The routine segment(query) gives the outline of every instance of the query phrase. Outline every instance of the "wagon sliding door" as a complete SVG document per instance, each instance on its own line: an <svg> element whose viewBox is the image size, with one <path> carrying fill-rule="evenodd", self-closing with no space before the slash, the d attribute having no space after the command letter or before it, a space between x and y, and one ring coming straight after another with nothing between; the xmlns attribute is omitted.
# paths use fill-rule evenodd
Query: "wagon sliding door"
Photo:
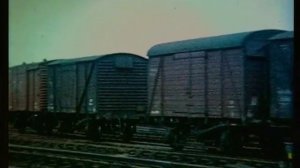
<svg viewBox="0 0 300 168"><path fill-rule="evenodd" d="M96 92L97 88L96 81L96 61L92 61L90 62L86 62L78 63L76 69L76 94L74 98L76 98L76 111L79 113L95 113L96 111Z"/></svg>
<svg viewBox="0 0 300 168"><path fill-rule="evenodd" d="M151 58L149 64L148 89L149 110L151 115L156 115L184 117L195 117L204 116L205 110L205 97L204 93L205 87L205 83L204 76L205 68L204 64L205 60L205 52L194 52L192 53L182 53L159 57Z"/></svg>
<svg viewBox="0 0 300 168"><path fill-rule="evenodd" d="M76 66L75 64L72 64L63 66L59 65L53 66L50 83L49 86L51 87L49 88L50 94L49 93L51 103L49 104L51 112L53 110L56 112L64 112L68 113L77 111L76 110Z"/></svg>

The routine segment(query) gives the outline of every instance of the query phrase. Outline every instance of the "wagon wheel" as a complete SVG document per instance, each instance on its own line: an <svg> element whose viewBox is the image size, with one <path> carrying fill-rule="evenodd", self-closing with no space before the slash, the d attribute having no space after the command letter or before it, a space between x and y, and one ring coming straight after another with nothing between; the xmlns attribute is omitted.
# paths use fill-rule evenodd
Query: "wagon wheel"
<svg viewBox="0 0 300 168"><path fill-rule="evenodd" d="M184 130L178 129L172 129L169 134L168 136L168 140L171 147L176 150L182 150L186 142L186 137L183 131Z"/></svg>
<svg viewBox="0 0 300 168"><path fill-rule="evenodd" d="M101 138L103 131L103 127L100 125L98 125L96 133L96 135L98 139Z"/></svg>
<svg viewBox="0 0 300 168"><path fill-rule="evenodd" d="M18 130L19 133L24 133L26 128L26 124L25 124L21 121L22 122L18 122L15 124L15 128Z"/></svg>
<svg viewBox="0 0 300 168"><path fill-rule="evenodd" d="M40 115L36 114L34 115L32 115L29 119L30 127L34 129L38 134L43 134L44 130L43 119Z"/></svg>
<svg viewBox="0 0 300 168"><path fill-rule="evenodd" d="M97 122L97 120L93 119L89 121L87 125L87 129L86 134L87 138L95 140L100 138L102 134L103 130L103 129L102 125Z"/></svg>
<svg viewBox="0 0 300 168"><path fill-rule="evenodd" d="M285 153L282 139L280 137L269 134L267 134L261 138L260 142L263 150L264 155L271 158L281 159L285 157Z"/></svg>
<svg viewBox="0 0 300 168"><path fill-rule="evenodd" d="M220 137L219 146L221 150L222 151L226 153L231 153L232 151L231 147L230 136L229 131L225 131L221 133Z"/></svg>
<svg viewBox="0 0 300 168"><path fill-rule="evenodd" d="M27 118L22 115L19 114L16 118L14 125L14 126L20 133L24 133L27 125Z"/></svg>
<svg viewBox="0 0 300 168"><path fill-rule="evenodd" d="M49 115L48 115L46 119L45 117L44 124L45 130L47 135L52 135L53 133L53 129L58 125L58 121L56 117Z"/></svg>
<svg viewBox="0 0 300 168"><path fill-rule="evenodd" d="M132 139L133 135L133 131L134 133L133 129L133 125L128 125L130 124L126 125L123 131L122 136L123 141L128 142Z"/></svg>
<svg viewBox="0 0 300 168"><path fill-rule="evenodd" d="M228 131L230 130L225 130L225 131L221 133L219 141L219 146L222 152L229 154L233 154L239 152L241 149L243 141L243 139L242 135L234 135L233 132Z"/></svg>

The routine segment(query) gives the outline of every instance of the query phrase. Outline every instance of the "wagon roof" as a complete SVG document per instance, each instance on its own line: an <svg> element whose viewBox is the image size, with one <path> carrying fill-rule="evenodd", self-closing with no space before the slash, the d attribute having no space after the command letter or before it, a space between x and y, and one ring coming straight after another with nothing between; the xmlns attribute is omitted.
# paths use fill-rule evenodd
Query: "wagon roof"
<svg viewBox="0 0 300 168"><path fill-rule="evenodd" d="M25 63L9 67L10 68L25 67L27 68L27 70L35 69L40 68L38 67L42 64L47 64L52 62L56 60L48 60L50 61L46 60L45 61L39 62Z"/></svg>
<svg viewBox="0 0 300 168"><path fill-rule="evenodd" d="M140 57L145 59L147 59L143 57L138 55L127 53L112 53L114 54L109 54L93 56L89 56L77 58L67 59L63 59L55 61L51 62L53 63L47 64L50 65L67 64L72 64L81 62L85 62L94 61L101 58L106 56L121 55L128 55Z"/></svg>
<svg viewBox="0 0 300 168"><path fill-rule="evenodd" d="M294 38L294 32L293 31L289 31L287 32L281 33L271 37L270 40L276 40L287 39Z"/></svg>
<svg viewBox="0 0 300 168"><path fill-rule="evenodd" d="M39 63L22 63L24 64L15 65L8 68L13 68L26 67L31 67L29 68L38 66Z"/></svg>
<svg viewBox="0 0 300 168"><path fill-rule="evenodd" d="M267 35L269 39L269 35L274 35L274 33L278 33L283 32L280 30L260 30L256 31L245 32L230 34L214 36L199 38L180 41L170 42L166 43L158 44L149 49L147 56L153 56L164 55L183 52L188 52L204 50L209 50L227 48L239 47L244 45L246 40L250 38L250 36L251 36L257 33Z"/></svg>

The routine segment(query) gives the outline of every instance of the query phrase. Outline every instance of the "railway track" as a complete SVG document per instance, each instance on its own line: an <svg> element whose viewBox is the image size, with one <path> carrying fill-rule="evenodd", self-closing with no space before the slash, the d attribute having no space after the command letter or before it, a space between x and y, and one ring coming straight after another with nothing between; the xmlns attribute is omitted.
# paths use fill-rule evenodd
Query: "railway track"
<svg viewBox="0 0 300 168"><path fill-rule="evenodd" d="M204 168L233 167L268 167L272 168L278 167L278 163L274 162L259 161L251 160L239 160L231 158L206 156L202 156L202 158L198 158L197 160L189 155L185 156L185 158L180 158L173 155L168 156L168 161L163 158L158 159L149 157L149 155L141 154L137 155L127 154L101 154L93 152L88 152L69 150L27 146L21 145L17 145L9 144L10 154L25 157L25 162L23 159L23 163L32 164L33 159L36 165L44 164L45 165L53 165L55 163L57 167L57 161L63 162L65 166L76 166L80 165L85 166L103 166L107 165L111 166L134 167L180 167ZM147 157L145 159L142 155ZM162 158L162 155L158 156ZM248 161L248 164L244 163ZM36 161L40 161L37 163ZM185 162L189 161L189 163Z"/></svg>
<svg viewBox="0 0 300 168"><path fill-rule="evenodd" d="M63 142L68 142L71 138L73 143L76 142L84 143L101 144L110 145L111 143L116 144L118 144L118 147L126 147L130 146L135 145L135 147L139 146L143 147L147 146L151 146L151 148L165 149L172 150L172 148L167 144L163 141L154 142L148 141L144 139L136 139L125 143L117 137L113 136L102 138L98 141L92 141L74 134L66 136L67 135L61 136L47 136L47 137L34 134L22 134L27 136L28 137L19 136L19 134L15 132L13 132L10 136L11 142L19 144L24 144L29 143L33 141L36 145L42 143L41 146L45 145L44 143L45 139L49 145L50 140L55 140L59 139ZM216 153L220 155L222 155L222 154L219 150L219 149L211 146L207 146L202 143L189 141L191 143L187 143L182 151L186 153ZM257 150L256 153L257 155Z"/></svg>
<svg viewBox="0 0 300 168"><path fill-rule="evenodd" d="M157 145L163 147L169 147L169 146L166 141L166 136L165 138L163 134L152 136L149 134L136 134L131 141L126 143L140 144L155 145ZM185 146L183 150L184 151L199 153L207 152L222 155L222 153L219 148L205 144L201 142L197 142L194 137L189 137ZM55 138L59 138L64 139L67 141L70 139L75 139L78 141L87 141L85 134L75 133L69 134L65 133L63 134L55 134L51 136L47 136L47 139ZM102 137L96 140L91 141L89 141L93 143L104 142L115 142L124 144L124 142L120 136L115 134L104 134ZM240 153L241 155L259 157L264 157L264 154L262 153L260 148L250 148L245 146L243 152L244 153ZM39 137L43 137L44 136L37 135L34 131L30 131L30 129L29 129L28 133L30 134L26 133L27 136L35 137L35 136ZM10 131L11 137L15 135L18 136L19 133L15 129L11 129Z"/></svg>
<svg viewBox="0 0 300 168"><path fill-rule="evenodd" d="M113 134L103 134L103 136L96 140L88 140L84 134L80 133L64 133L54 134L50 136L45 136L36 134L36 132L29 129L27 129L26 133L21 134L31 138L26 138L28 139L37 138L42 140L46 138L47 140L52 139L57 139L57 138L66 140L67 141L70 139L78 141L92 141L92 143L105 142L115 142L124 143L124 142L120 136L121 135ZM166 142L166 138L162 135L150 136L152 135L146 134L136 134L131 141L127 143L155 145L169 147L169 146ZM203 144L198 142L195 142L195 140L191 139L188 140L192 143L187 143L185 149L203 149ZM9 135L10 133L10 139L14 139L15 140L19 138L23 138L24 137L20 135L16 129L10 128Z"/></svg>
<svg viewBox="0 0 300 168"><path fill-rule="evenodd" d="M118 154L100 154L96 153L86 152L67 150L46 148L25 146L19 145L9 145L12 154L23 155L28 158L25 160L30 162L33 157L43 157L40 160L42 164L48 164L49 161L42 159L50 159L50 164L56 167L59 165L54 165L55 161L57 164L56 160L62 160L67 167L78 166L78 165L83 166L90 166L94 167L99 166L108 166L119 167L117 166L126 167L135 167L158 168L163 168L168 167L183 168L187 167L196 168L212 168L211 166L199 165L182 163L178 162L174 162L159 160L147 159L132 157L126 155ZM69 165L66 163L70 163Z"/></svg>
<svg viewBox="0 0 300 168"><path fill-rule="evenodd" d="M142 144L111 142L94 142L82 140L74 140L58 139L52 138L38 137L32 138L26 140L26 137L17 139L10 139L9 149L11 154L16 162L22 162L28 164L33 157L41 157L41 164L48 165L56 162L50 163L44 161L59 160L58 162L75 162L70 165L80 162L86 166L90 167L99 166L113 166L113 163L118 163L117 167L123 166L127 167L129 163L135 163L128 166L155 167L205 167L255 167L278 167L278 162L261 160L261 159L234 157L229 157L209 154L205 154L205 152L196 150L192 151L186 150L179 152L173 150L169 147L161 144Z"/></svg>

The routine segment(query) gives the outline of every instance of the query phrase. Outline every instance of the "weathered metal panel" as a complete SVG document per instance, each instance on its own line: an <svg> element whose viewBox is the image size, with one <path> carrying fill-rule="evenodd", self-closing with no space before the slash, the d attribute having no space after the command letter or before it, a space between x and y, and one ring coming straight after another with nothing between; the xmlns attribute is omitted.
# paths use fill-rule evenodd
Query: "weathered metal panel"
<svg viewBox="0 0 300 168"><path fill-rule="evenodd" d="M10 68L9 75L9 101L10 99L9 109L12 111L29 111L33 112L33 111L37 112L45 110L46 106L46 100L47 88L46 84L47 76L47 70L46 66L47 62L43 62L39 63L24 64L14 67Z"/></svg>
<svg viewBox="0 0 300 168"><path fill-rule="evenodd" d="M117 116L122 117L126 116L129 117L137 113L141 113L145 112L146 108L147 100L147 60L143 58L134 55L122 54L118 54L116 55L108 56L99 60L97 63L97 111L101 114L105 116ZM119 62L122 61L123 63Z"/></svg>
<svg viewBox="0 0 300 168"><path fill-rule="evenodd" d="M120 53L94 57L82 58L53 62L49 67L51 73L49 73L49 104L48 109L54 112L60 112L73 113L77 112L82 113L98 113L105 116L117 116L132 115L145 112L147 100L147 75L146 73L147 59L141 57L136 55Z"/></svg>
<svg viewBox="0 0 300 168"><path fill-rule="evenodd" d="M245 56L242 50L243 49L233 49L229 50L226 50L222 51L222 66L223 64L222 71L222 84L223 82L222 89L222 98L223 117L228 118L239 118L243 117L244 111L244 84L245 86L244 76L243 71L244 73L244 58Z"/></svg>
<svg viewBox="0 0 300 168"><path fill-rule="evenodd" d="M86 62L78 63L76 69L77 74L76 75L76 110L81 113L91 113L96 112L96 86L95 79L96 71L95 69L96 61L92 61L94 62Z"/></svg>
<svg viewBox="0 0 300 168"><path fill-rule="evenodd" d="M49 106L54 105L48 110L52 111L51 109L56 112L75 113L76 111L76 65L74 64L69 64L67 65L55 66L51 66L52 71L52 75L50 76L51 80L49 80L49 92L51 92L49 100Z"/></svg>
<svg viewBox="0 0 300 168"><path fill-rule="evenodd" d="M26 92L27 84L26 67L26 65L22 65L17 68L15 74L15 78L13 82L15 83L14 88L16 90L15 105L14 111L25 111L26 109L26 104L27 96Z"/></svg>
<svg viewBox="0 0 300 168"><path fill-rule="evenodd" d="M231 48L237 48L245 46L245 43L249 38L252 39L254 38L258 40L254 41L251 41L251 43L254 42L254 47L258 46L259 41L263 39L264 40L269 37L275 35L273 34L284 32L279 30L256 30L258 31L244 32L215 36L198 38L173 42L164 43L156 45L149 49L148 56L167 56L171 54L181 53L185 53L198 51L211 50L221 50ZM250 43L248 48L250 53L256 52L257 48L253 48Z"/></svg>
<svg viewBox="0 0 300 168"><path fill-rule="evenodd" d="M162 68L161 69L164 76L162 79L165 81L161 83L165 85L161 88L161 92L164 92L162 99L163 103L162 104L164 115L168 116L172 115L176 115L181 116L183 112L184 113L188 116L189 108L187 107L187 103L189 92L190 91L188 87L189 83L189 75L190 69L188 69L190 63L189 59L190 57L189 53L178 53L180 54L175 54L171 56L161 57L164 59L164 63ZM171 64L174 63L174 66ZM170 113L167 112L169 111Z"/></svg>
<svg viewBox="0 0 300 168"><path fill-rule="evenodd" d="M27 92L27 107L29 111L33 111L37 112L46 110L47 102L47 77L48 75L46 62L42 63L41 63L36 66L36 65L29 66L27 72L28 85Z"/></svg>
<svg viewBox="0 0 300 168"><path fill-rule="evenodd" d="M159 86L161 82L160 79L160 69L161 65L160 58L159 57L153 58L149 59L148 66L148 109L151 115L160 115L161 111L161 109L160 102L161 102L160 98L161 98L159 90L160 90Z"/></svg>
<svg viewBox="0 0 300 168"><path fill-rule="evenodd" d="M246 61L245 68L245 83L245 93L246 91L245 98L245 107L247 118L261 118L268 113L267 111L262 109L262 105L268 106L267 105L268 101L264 100L262 100L267 98L268 85L269 83L267 79L268 78L267 69L267 65L266 58L254 58L248 57Z"/></svg>
<svg viewBox="0 0 300 168"><path fill-rule="evenodd" d="M25 89L27 85L26 80L26 65L24 64L22 65L21 65L10 68L10 72L9 90L10 95L9 95L11 100L10 102L9 109L12 111L25 111L26 109L26 89Z"/></svg>
<svg viewBox="0 0 300 168"><path fill-rule="evenodd" d="M270 109L271 113L271 117L276 118L285 118L287 119L292 118L293 110L293 95L292 88L293 66L294 49L293 42L293 38L288 39L275 41L272 41L269 48L270 58L270 81L271 87L270 89L271 105Z"/></svg>
<svg viewBox="0 0 300 168"><path fill-rule="evenodd" d="M153 104L150 110L151 115L178 116L186 116L200 115L204 112L203 101L196 101L203 99L203 94L201 95L203 84L202 86L201 73L203 77L204 70L201 64L203 63L204 57L203 52L196 52L194 53L183 53L166 56L162 58L153 58L150 59L149 68L148 87L149 85L149 101L153 99ZM158 68L159 64L164 67L160 68L160 72L158 72ZM153 88L156 84L156 88L153 95ZM163 59L164 64L160 64L161 59ZM164 74L165 77L161 78L161 74ZM157 82L155 84L155 78L157 78ZM164 83L163 90L161 86Z"/></svg>
<svg viewBox="0 0 300 168"><path fill-rule="evenodd" d="M56 64L53 66L48 66L52 73L49 77L49 105L48 109L55 112L74 113L78 112L79 113L91 113L96 111L95 102L95 91L96 93L95 84L95 72L91 65L96 61L84 61L84 62L64 64ZM90 81L89 76L91 72Z"/></svg>
<svg viewBox="0 0 300 168"><path fill-rule="evenodd" d="M210 49L218 50L227 49L225 48L241 47L246 38L254 32L240 32L242 33L238 33L207 37L199 38L180 41L165 43L153 46L149 51L148 54L150 56L155 56L171 54L178 53L185 53L198 51L205 50L212 50Z"/></svg>
<svg viewBox="0 0 300 168"><path fill-rule="evenodd" d="M243 61L243 53L241 49L232 49L233 50L203 52L203 51L177 54L160 57L151 57L149 63L149 73L148 80L149 92L148 96L149 102L153 99L150 109L150 115L176 116L179 117L218 117L239 118L243 103L243 95L242 91L243 79L242 69ZM161 68L158 68L161 60L164 60ZM165 82L161 82L163 78ZM165 76L162 78L162 73ZM158 80L155 82L155 77ZM162 84L164 84L163 89L162 88Z"/></svg>
<svg viewBox="0 0 300 168"><path fill-rule="evenodd" d="M28 64L23 64L21 65L10 68L10 74L9 89L10 97L11 101L10 102L9 109L12 111L26 111L27 109L27 74L26 72Z"/></svg>
<svg viewBox="0 0 300 168"><path fill-rule="evenodd" d="M39 104L40 106L39 93L40 81L38 73L38 69L32 69L34 70L29 70L27 71L28 79L28 97L27 95L28 101L27 99L28 106L28 110L31 111L40 111Z"/></svg>
<svg viewBox="0 0 300 168"><path fill-rule="evenodd" d="M149 74L148 78L149 92L150 106L149 110L151 115L173 116L192 117L205 117L235 118L245 120L245 112L249 109L244 105L250 102L247 100L252 93L245 93L253 91L248 88L256 89L255 92L260 93L264 90L261 86L266 82L260 77L264 75L257 72L262 68L257 62L247 64L248 60L254 58L264 58L263 48L267 43L267 39L271 36L283 32L279 30L262 30L257 31L210 37L166 43L153 46L148 52L149 57ZM249 66L254 68L248 68Z"/></svg>
<svg viewBox="0 0 300 168"><path fill-rule="evenodd" d="M39 75L40 79L40 86L38 96L39 96L39 100L40 106L39 104L40 110L41 111L47 111L47 106L48 100L47 102L48 94L48 89L47 91L48 87L47 85L48 83L48 70L47 63L40 65Z"/></svg>
<svg viewBox="0 0 300 168"><path fill-rule="evenodd" d="M56 96L55 90L56 92L56 66L48 66L48 72L47 89L47 111L50 112L55 112L56 109L53 107L56 107L55 102L56 104L55 100Z"/></svg>
<svg viewBox="0 0 300 168"><path fill-rule="evenodd" d="M220 77L221 73L221 53L220 51L217 51L213 52L208 52L207 55L207 69L206 73L207 77L207 91L206 89L207 95L207 108L208 115L209 117L216 116L221 116L222 114L222 103L221 105L222 98L221 100L222 89L221 91L222 82Z"/></svg>
<svg viewBox="0 0 300 168"><path fill-rule="evenodd" d="M205 115L205 86L205 70L206 56L206 52L200 52L202 51L198 52L193 52L189 53L190 57L190 60L188 68L189 69L188 90L187 95L188 93L188 103L185 105L188 109L190 117L200 117Z"/></svg>

